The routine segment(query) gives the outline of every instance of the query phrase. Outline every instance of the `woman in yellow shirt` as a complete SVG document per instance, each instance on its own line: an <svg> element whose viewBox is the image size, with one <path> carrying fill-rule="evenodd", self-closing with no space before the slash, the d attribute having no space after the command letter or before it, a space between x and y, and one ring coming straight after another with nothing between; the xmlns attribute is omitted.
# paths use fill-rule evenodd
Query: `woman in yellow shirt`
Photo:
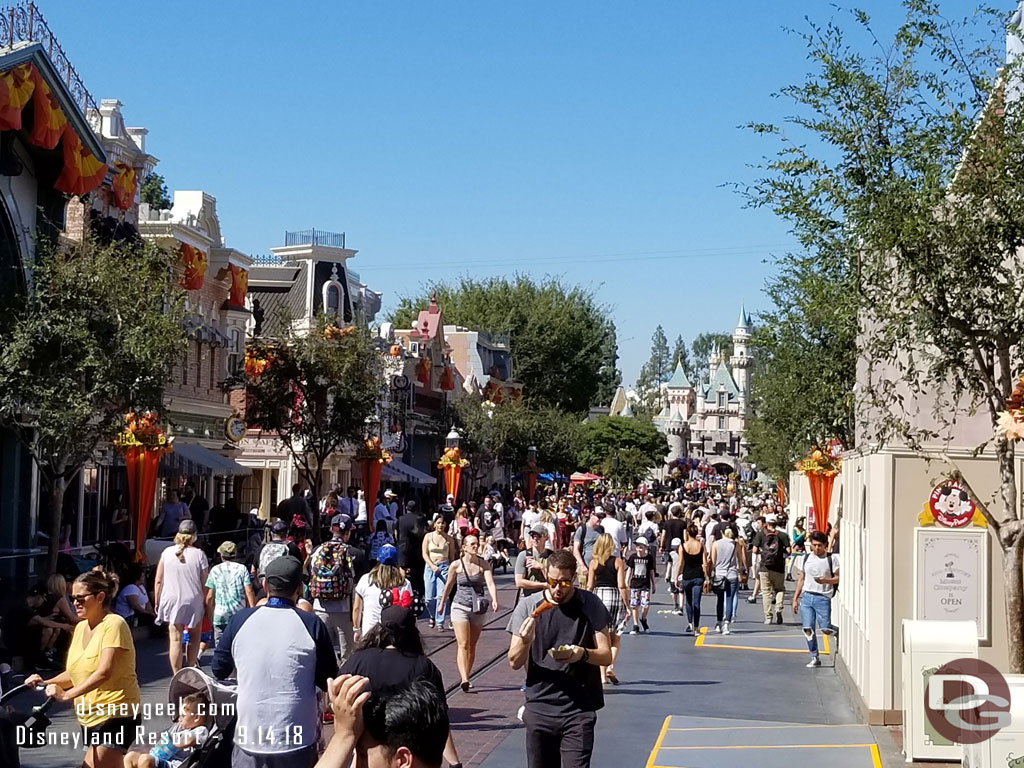
<svg viewBox="0 0 1024 768"><path fill-rule="evenodd" d="M81 621L76 625L68 653L66 671L45 681L39 674L28 677L24 684L34 687L41 683L46 686L46 694L60 702L74 701L76 714L83 729L83 744L87 747L83 766L87 768L119 768L123 761L123 755L134 742L141 720L138 714L140 692L136 674L136 657L131 633L125 621L110 610L118 588L117 577L98 568L81 575L73 583L71 600Z"/></svg>

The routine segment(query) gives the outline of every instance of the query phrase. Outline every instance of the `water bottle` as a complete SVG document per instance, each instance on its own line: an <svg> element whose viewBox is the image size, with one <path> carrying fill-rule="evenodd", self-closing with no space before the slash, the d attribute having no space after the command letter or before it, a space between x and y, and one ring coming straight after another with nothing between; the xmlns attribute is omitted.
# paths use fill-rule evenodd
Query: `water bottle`
<svg viewBox="0 0 1024 768"><path fill-rule="evenodd" d="M187 646L190 641L190 633L187 628L183 631L182 638L183 645Z"/></svg>

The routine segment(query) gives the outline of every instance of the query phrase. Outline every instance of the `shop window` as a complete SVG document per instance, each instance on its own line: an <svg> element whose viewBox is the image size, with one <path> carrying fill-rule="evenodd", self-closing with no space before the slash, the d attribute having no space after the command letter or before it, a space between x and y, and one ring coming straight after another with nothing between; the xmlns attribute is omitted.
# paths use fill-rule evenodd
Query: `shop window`
<svg viewBox="0 0 1024 768"><path fill-rule="evenodd" d="M244 339L241 331L237 328L232 328L230 332L230 343L226 357L226 372L229 377L235 375L241 369L242 359L244 352Z"/></svg>

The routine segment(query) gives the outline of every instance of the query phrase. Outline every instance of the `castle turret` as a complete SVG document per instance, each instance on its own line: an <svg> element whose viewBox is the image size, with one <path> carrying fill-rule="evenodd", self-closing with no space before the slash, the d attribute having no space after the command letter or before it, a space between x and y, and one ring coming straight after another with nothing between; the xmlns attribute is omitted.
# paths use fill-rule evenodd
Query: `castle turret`
<svg viewBox="0 0 1024 768"><path fill-rule="evenodd" d="M730 360L733 378L739 391L740 413L746 412L749 401L749 368L751 361L749 346L752 335L751 320L741 304L740 316L732 337L733 343L733 354Z"/></svg>

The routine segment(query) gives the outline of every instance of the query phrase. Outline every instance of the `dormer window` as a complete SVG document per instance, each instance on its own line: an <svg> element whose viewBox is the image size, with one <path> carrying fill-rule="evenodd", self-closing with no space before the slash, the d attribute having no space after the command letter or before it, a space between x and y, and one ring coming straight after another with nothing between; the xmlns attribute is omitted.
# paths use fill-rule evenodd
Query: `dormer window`
<svg viewBox="0 0 1024 768"><path fill-rule="evenodd" d="M727 403L727 393L723 391L717 392L718 404L718 408L725 408Z"/></svg>
<svg viewBox="0 0 1024 768"><path fill-rule="evenodd" d="M334 264L330 277L324 284L322 294L324 310L328 317L340 323L345 322L344 288L341 281L337 264Z"/></svg>

